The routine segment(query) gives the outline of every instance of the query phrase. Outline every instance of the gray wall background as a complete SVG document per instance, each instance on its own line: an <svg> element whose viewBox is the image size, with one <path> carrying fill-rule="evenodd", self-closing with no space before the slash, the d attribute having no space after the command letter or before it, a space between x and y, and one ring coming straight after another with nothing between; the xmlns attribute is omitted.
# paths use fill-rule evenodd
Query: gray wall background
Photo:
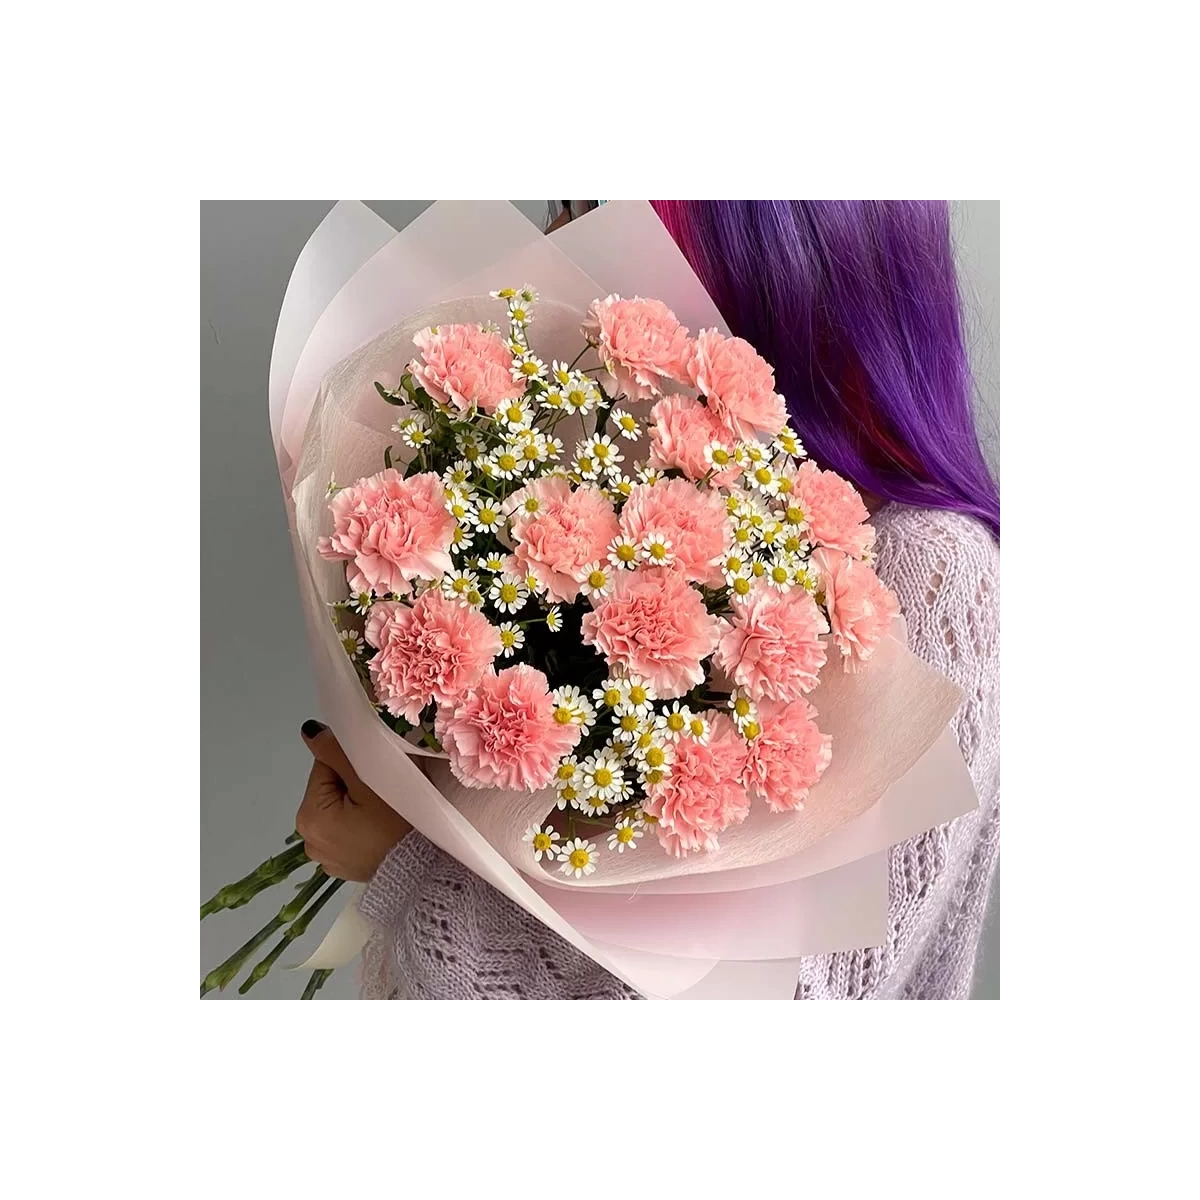
<svg viewBox="0 0 1200 1200"><path fill-rule="evenodd" d="M267 379L276 318L296 256L332 205L332 201L210 201L201 203L201 871L202 899L241 875L280 846L291 827L311 762L297 732L302 721L318 714L302 617L291 580L294 572L267 421ZM988 201L955 202L955 228L979 398L981 432L990 461L999 466L999 203ZM280 888L244 908L208 918L201 925L200 961L207 970L229 955L269 919L283 899ZM999 997L999 883L997 878L977 974L975 998ZM277 968L249 994L262 999L298 998L307 976ZM398 229L413 219L430 201L368 201L371 207ZM355 997L355 970L336 972L319 995L324 999ZM325 931L339 905L334 901L307 936L296 958ZM546 211L545 201L516 201L525 214L541 225ZM210 998L238 998L234 988Z"/></svg>

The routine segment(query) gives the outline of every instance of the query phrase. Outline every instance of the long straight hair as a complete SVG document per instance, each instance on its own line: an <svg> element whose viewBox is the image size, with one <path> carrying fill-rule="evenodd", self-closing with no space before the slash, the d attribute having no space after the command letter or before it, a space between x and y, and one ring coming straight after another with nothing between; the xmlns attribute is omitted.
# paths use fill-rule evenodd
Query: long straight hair
<svg viewBox="0 0 1200 1200"><path fill-rule="evenodd" d="M978 518L999 538L999 491L980 450L972 404L973 382L965 346L948 204L942 201L655 201L651 202L734 333L750 342L772 365L797 430L816 461L850 478L861 490L910 506L953 510Z"/></svg>

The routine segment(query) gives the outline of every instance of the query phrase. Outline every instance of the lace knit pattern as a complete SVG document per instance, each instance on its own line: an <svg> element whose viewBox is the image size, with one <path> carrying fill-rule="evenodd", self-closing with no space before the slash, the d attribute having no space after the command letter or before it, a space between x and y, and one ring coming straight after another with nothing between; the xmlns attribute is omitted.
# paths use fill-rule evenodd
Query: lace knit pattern
<svg viewBox="0 0 1200 1200"><path fill-rule="evenodd" d="M999 848L999 550L986 528L961 515L888 505L877 514L877 571L899 598L913 652L954 681L965 693L953 727L981 801L978 810L891 849L889 932L884 946L803 959L796 999L964 999L969 996L975 956ZM412 833L393 849L365 892L360 905L373 930L363 961L363 996L370 999L634 999L635 993L420 835Z"/></svg>

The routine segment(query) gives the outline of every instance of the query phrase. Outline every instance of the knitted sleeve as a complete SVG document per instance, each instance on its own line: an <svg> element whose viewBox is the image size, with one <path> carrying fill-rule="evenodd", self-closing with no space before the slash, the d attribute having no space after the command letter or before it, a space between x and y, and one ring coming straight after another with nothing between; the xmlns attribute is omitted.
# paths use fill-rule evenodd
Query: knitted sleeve
<svg viewBox="0 0 1200 1200"><path fill-rule="evenodd" d="M889 943L880 949L804 959L797 998L856 998L961 987L962 959L972 959L999 833L980 818L997 806L984 797L998 788L998 552L986 530L966 518L888 506L877 515L879 574L897 593L908 623L913 651L949 675L967 695L954 727L981 796L980 811L892 851ZM362 896L361 907L373 930L364 958L363 993L367 999L636 999L632 991L426 839L413 832L393 849Z"/></svg>

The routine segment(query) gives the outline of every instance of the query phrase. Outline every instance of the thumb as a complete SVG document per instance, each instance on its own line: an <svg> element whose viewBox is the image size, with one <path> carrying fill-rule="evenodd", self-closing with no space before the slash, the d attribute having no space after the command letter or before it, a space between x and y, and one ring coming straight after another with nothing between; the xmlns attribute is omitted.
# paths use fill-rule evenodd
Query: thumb
<svg viewBox="0 0 1200 1200"><path fill-rule="evenodd" d="M358 783L357 775L331 729L319 722L310 719L301 726L302 738L316 760L326 765L336 772L346 784Z"/></svg>

